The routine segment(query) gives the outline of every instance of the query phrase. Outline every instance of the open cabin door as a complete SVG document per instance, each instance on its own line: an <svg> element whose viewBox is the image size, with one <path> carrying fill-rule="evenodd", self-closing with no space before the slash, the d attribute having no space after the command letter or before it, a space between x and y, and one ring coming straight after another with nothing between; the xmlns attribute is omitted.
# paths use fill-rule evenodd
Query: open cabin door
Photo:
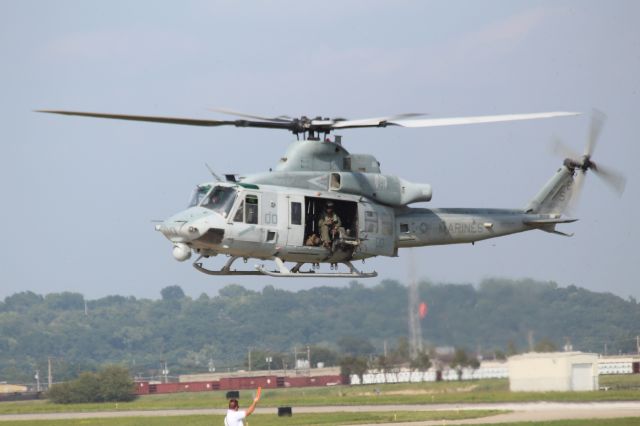
<svg viewBox="0 0 640 426"><path fill-rule="evenodd" d="M305 216L304 212L305 206L305 196L291 195L287 197L288 206L287 241L287 245L300 246L304 246L305 228Z"/></svg>
<svg viewBox="0 0 640 426"><path fill-rule="evenodd" d="M396 251L395 245L394 224L395 221L393 209L389 207L364 201L358 203L359 234L360 246L359 251L364 254L373 255L377 255L394 256Z"/></svg>

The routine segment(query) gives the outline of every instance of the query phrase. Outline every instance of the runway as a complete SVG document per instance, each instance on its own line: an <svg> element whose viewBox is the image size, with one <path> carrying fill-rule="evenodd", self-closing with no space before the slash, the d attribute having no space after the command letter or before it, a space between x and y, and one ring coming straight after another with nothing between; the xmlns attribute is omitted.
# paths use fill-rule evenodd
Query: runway
<svg viewBox="0 0 640 426"><path fill-rule="evenodd" d="M494 416L475 419L457 420L446 420L447 425L477 425L497 423L578 419L596 419L630 417L640 417L640 400L630 402L605 402L571 403L543 402L517 403L452 404L420 405L373 405L339 406L293 407L294 416L299 413L356 412L396 412L419 411L492 410L507 410L512 412ZM57 413L18 414L0 415L0 421L84 419L98 418L139 417L205 415L222 415L226 414L226 409L177 409L175 410L133 410ZM392 423L396 426L420 426L443 425L443 420L431 421L399 423ZM276 408L257 408L256 413L265 414L276 414Z"/></svg>

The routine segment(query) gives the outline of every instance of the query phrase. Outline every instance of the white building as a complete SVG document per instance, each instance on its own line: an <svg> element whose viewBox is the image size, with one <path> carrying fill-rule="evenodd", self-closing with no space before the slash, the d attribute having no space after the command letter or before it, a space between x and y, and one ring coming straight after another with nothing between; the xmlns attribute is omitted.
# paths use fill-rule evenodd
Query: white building
<svg viewBox="0 0 640 426"><path fill-rule="evenodd" d="M598 389L598 358L597 354L577 352L553 352L551 353L528 353L509 357L508 362L510 391L590 391Z"/></svg>

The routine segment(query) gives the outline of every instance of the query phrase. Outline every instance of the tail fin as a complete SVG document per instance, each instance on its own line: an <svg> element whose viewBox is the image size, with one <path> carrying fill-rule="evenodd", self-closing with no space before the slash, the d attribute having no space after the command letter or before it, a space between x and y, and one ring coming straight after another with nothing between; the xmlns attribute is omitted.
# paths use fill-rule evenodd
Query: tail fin
<svg viewBox="0 0 640 426"><path fill-rule="evenodd" d="M560 214L564 213L572 197L574 180L574 170L564 165L563 165L530 202L525 208L525 212L529 213L546 214Z"/></svg>

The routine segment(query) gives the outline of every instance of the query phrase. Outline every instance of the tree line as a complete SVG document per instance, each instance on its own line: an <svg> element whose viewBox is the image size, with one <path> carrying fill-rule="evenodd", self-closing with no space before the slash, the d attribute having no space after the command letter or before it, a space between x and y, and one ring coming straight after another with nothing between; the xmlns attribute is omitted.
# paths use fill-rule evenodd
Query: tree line
<svg viewBox="0 0 640 426"><path fill-rule="evenodd" d="M371 287L354 281L344 288L320 287L294 292L267 286L259 292L236 285L224 286L214 298L204 294L196 298L187 297L179 286L165 287L157 300L120 296L110 296L88 301L81 294L65 292L40 295L26 291L7 296L0 304L0 381L32 383L36 368L45 377L48 356L53 360L55 381L77 378L82 371L95 371L105 364L125 365L133 375L146 376L158 374L163 360L167 361L171 374L205 372L215 366L217 372L247 366L249 348L252 352L252 368L281 368L286 364L293 365L293 348L297 347L305 360L307 344L311 346L312 364L338 365L346 356L375 359L382 354L385 342L402 353L407 334L407 287L396 281L387 280ZM488 279L478 285L419 283L419 298L428 304L428 314L422 321L423 339L427 346L449 346L466 349L470 353L481 352L484 357L501 356L528 350L531 339L538 350L560 349L569 340L574 350L602 352L606 343L609 353L634 351L640 316L640 307L633 298L626 300L612 294L592 292L575 286L561 287L554 283L528 280ZM272 358L271 366L264 360Z"/></svg>

